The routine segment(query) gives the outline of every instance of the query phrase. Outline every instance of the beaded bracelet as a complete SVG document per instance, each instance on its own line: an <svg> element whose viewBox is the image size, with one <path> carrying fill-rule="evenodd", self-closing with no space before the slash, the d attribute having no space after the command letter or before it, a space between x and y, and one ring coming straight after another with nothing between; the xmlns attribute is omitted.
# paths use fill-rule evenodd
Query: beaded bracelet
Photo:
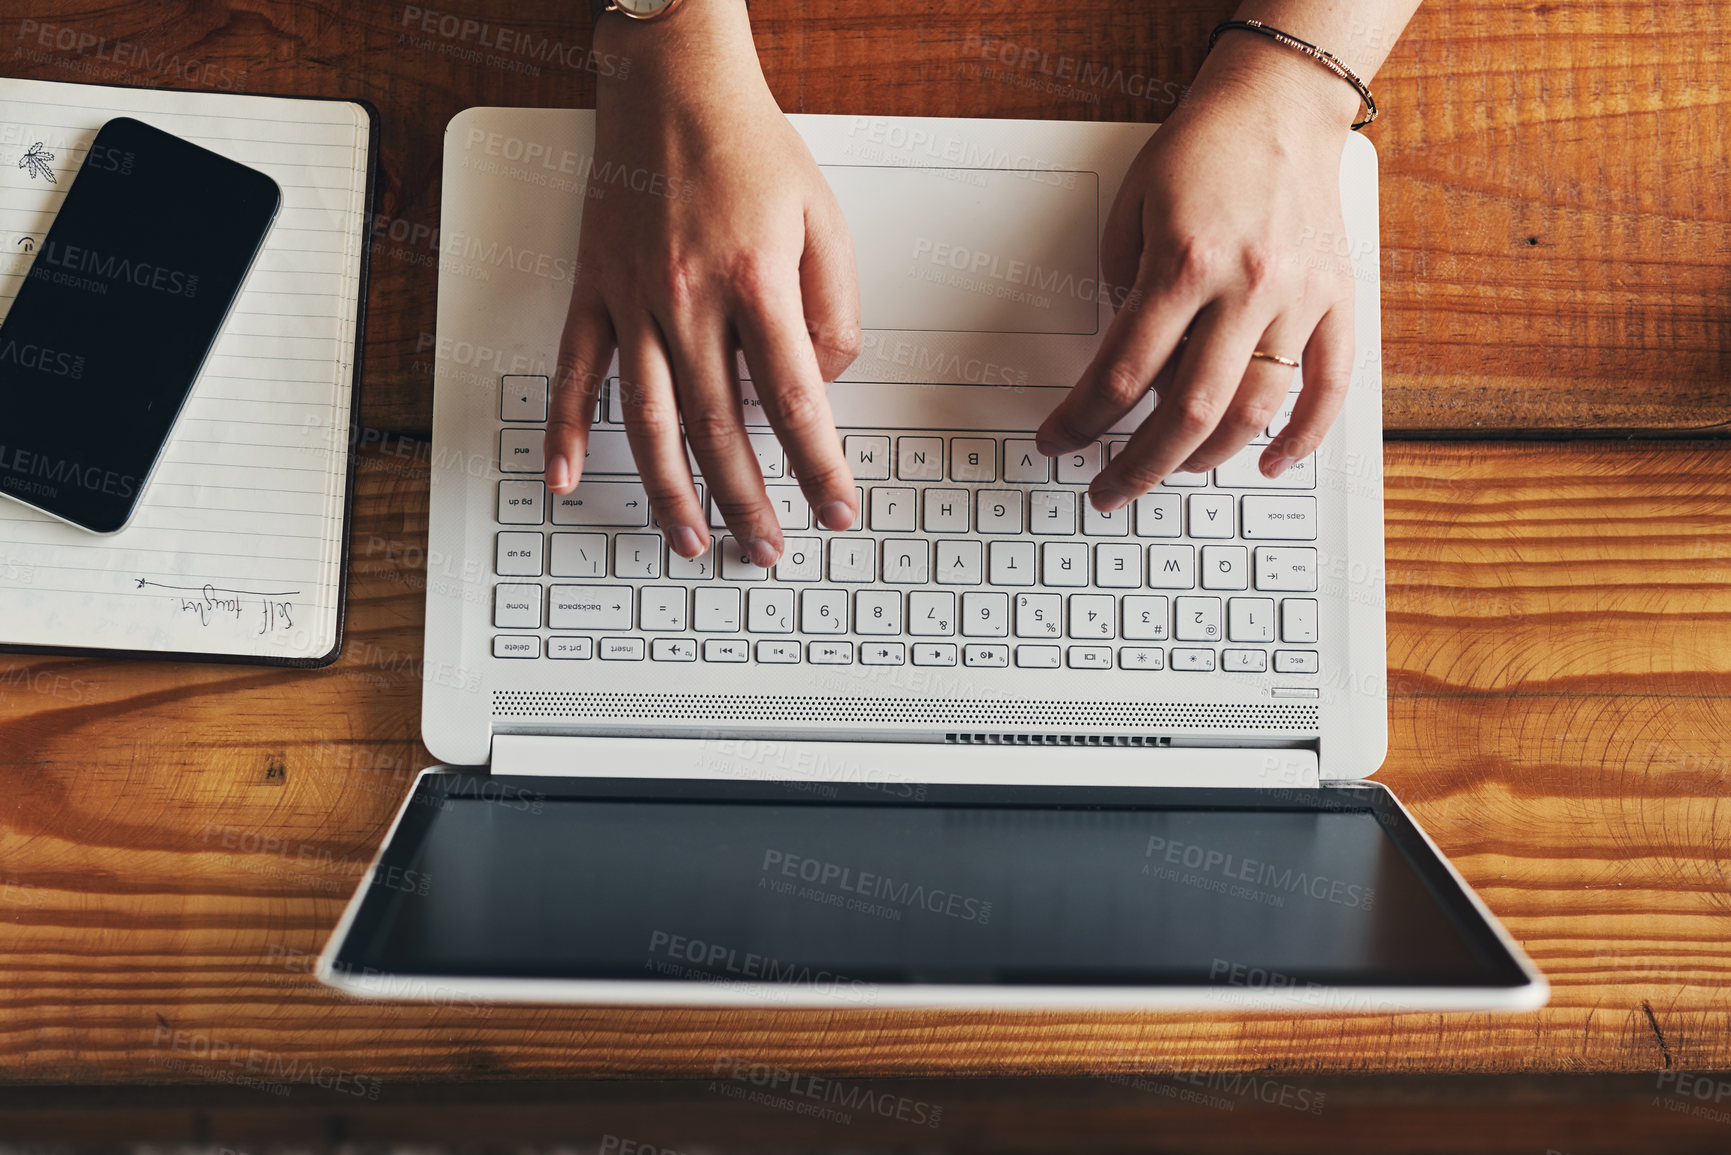
<svg viewBox="0 0 1731 1155"><path fill-rule="evenodd" d="M1306 54L1355 88L1368 112L1364 119L1351 125L1354 131L1362 130L1377 118L1378 108L1369 88L1359 76L1332 54L1308 42L1256 20L1228 20L1216 25L1210 36L1207 48L1210 53L1222 32L1234 30L1250 31L1266 36L1280 44Z"/></svg>

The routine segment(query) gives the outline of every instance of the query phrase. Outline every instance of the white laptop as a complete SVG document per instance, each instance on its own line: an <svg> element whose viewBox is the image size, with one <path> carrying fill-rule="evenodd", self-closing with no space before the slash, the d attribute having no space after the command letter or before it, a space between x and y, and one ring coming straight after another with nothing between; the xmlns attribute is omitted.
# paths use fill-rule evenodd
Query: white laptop
<svg viewBox="0 0 1731 1155"><path fill-rule="evenodd" d="M793 116L847 215L859 264L865 351L829 392L863 509L851 532L817 530L747 381L741 401L788 543L782 562L766 573L735 552L718 521L713 551L692 563L671 555L655 531L612 398L600 403L580 487L551 497L539 477L547 394L571 287L585 195L662 195L648 182L592 164L593 112L477 107L448 126L443 183L423 737L442 765L423 772L320 962L324 980L359 995L422 999L832 1006L1526 1008L1544 1003L1545 980L1373 773L1386 752L1376 161L1368 141L1351 138L1341 172L1347 237L1304 238L1324 261L1351 253L1357 276L1357 371L1345 410L1321 451L1272 482L1256 471L1259 442L1209 474L1180 475L1111 516L1090 509L1086 483L1148 413L1152 397L1089 449L1048 461L1031 435L1089 360L1113 313L1098 289L1100 230L1117 188L1151 125Z"/></svg>

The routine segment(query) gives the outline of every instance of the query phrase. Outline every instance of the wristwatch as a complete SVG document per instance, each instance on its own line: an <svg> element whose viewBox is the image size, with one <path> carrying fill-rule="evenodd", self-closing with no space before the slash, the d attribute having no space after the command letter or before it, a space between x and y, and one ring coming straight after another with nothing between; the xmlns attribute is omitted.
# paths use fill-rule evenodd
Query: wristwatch
<svg viewBox="0 0 1731 1155"><path fill-rule="evenodd" d="M598 21L603 13L616 11L627 17L639 20L650 20L666 15L679 5L682 0L590 0L590 4L593 21Z"/></svg>

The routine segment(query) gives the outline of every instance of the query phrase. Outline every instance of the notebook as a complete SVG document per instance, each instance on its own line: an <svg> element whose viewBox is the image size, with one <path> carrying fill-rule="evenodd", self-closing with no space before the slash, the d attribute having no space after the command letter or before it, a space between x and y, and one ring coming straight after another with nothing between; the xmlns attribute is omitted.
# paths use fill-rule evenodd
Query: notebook
<svg viewBox="0 0 1731 1155"><path fill-rule="evenodd" d="M352 414L359 373L375 115L365 104L345 101L172 91L0 79L0 317L9 307L98 127L115 116L128 115L265 172L282 187L282 208L182 413L131 526L100 539L17 503L0 501L0 649L126 652L155 656L321 666L340 650L353 452Z"/></svg>

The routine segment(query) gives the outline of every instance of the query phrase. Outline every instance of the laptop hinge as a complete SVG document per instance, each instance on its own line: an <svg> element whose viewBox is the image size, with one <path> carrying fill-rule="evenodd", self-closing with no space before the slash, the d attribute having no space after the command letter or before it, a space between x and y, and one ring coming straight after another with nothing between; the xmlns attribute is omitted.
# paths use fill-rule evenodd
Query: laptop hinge
<svg viewBox="0 0 1731 1155"><path fill-rule="evenodd" d="M1314 788L1320 784L1316 751L1301 748L1089 747L960 746L925 743L799 741L728 738L706 739L495 735L490 772L507 775L758 780L814 784L920 784L1065 785L1268 788Z"/></svg>

